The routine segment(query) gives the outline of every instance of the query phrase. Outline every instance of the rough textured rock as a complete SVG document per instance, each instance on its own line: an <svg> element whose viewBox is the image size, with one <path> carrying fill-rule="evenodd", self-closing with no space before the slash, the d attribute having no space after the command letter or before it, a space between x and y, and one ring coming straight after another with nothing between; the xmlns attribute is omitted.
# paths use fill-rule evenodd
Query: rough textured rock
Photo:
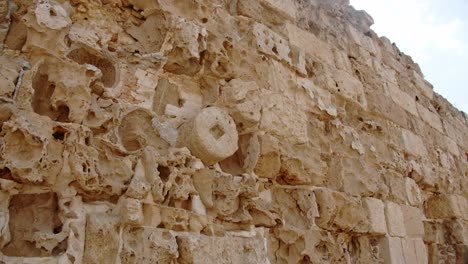
<svg viewBox="0 0 468 264"><path fill-rule="evenodd" d="M354 10L347 0L202 0L180 1L158 0L0 0L0 263L297 263L467 263L468 256L468 117L433 91L416 64L385 37L380 38L369 28L374 21L366 12Z"/></svg>

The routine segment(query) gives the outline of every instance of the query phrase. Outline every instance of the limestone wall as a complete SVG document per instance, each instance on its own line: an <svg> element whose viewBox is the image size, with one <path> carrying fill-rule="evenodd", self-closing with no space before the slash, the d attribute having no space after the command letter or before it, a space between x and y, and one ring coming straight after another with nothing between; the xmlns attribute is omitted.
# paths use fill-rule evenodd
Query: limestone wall
<svg viewBox="0 0 468 264"><path fill-rule="evenodd" d="M363 11L356 11L345 0L0 0L0 133L0 263L379 263L468 263L468 118L434 92L417 65L386 38L380 38L369 29L373 19Z"/></svg>

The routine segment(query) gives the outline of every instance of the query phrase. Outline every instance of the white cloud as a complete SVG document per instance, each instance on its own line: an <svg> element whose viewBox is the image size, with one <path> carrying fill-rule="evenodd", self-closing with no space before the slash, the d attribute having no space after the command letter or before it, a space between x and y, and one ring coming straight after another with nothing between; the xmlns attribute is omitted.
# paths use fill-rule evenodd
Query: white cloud
<svg viewBox="0 0 468 264"><path fill-rule="evenodd" d="M444 21L437 13L437 9L432 5L430 0L352 0L350 3L358 9L364 9L373 16L375 23L373 29L380 35L385 35L395 42L402 51L411 56L419 63L423 63L431 59L431 54L436 50L439 52L455 53L462 56L467 51L461 38L463 35L463 21L459 19L453 19L449 21Z"/></svg>
<svg viewBox="0 0 468 264"><path fill-rule="evenodd" d="M457 18L456 13L463 14L467 7L465 0L451 0L452 5L445 14L439 8L445 4L439 0L351 0L351 4L357 9L364 9L374 18L375 24L372 28L381 36L385 36L397 44L400 50L411 57L420 65L428 80L432 82L435 90L451 101L454 105L468 113L468 69L466 65L468 61L468 38L465 33L468 29L468 18L461 15Z"/></svg>

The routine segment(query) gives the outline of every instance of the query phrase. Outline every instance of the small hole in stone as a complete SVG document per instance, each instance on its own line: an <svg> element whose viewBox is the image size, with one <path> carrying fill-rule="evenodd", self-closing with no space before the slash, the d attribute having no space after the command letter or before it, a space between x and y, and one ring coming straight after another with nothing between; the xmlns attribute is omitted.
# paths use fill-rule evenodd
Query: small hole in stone
<svg viewBox="0 0 468 264"><path fill-rule="evenodd" d="M56 234L60 233L62 230L62 226L58 226L53 229L53 233Z"/></svg>
<svg viewBox="0 0 468 264"><path fill-rule="evenodd" d="M184 103L185 105L185 100L183 99L179 99L178 101L178 105L179 107L183 107Z"/></svg>
<svg viewBox="0 0 468 264"><path fill-rule="evenodd" d="M419 101L419 97L417 95L415 98L416 101Z"/></svg>
<svg viewBox="0 0 468 264"><path fill-rule="evenodd" d="M160 178L164 183L168 181L169 179L170 173L170 169L168 167L162 166L158 166L159 176Z"/></svg>
<svg viewBox="0 0 468 264"><path fill-rule="evenodd" d="M276 54L278 54L278 51L276 46L275 45L272 49L272 53L273 52Z"/></svg>
<svg viewBox="0 0 468 264"><path fill-rule="evenodd" d="M202 18L202 23L207 23L208 21L208 19L206 18Z"/></svg>
<svg viewBox="0 0 468 264"><path fill-rule="evenodd" d="M51 9L49 11L50 16L57 16L57 12L56 14L55 10Z"/></svg>
<svg viewBox="0 0 468 264"><path fill-rule="evenodd" d="M57 116L56 121L63 122L70 122L69 117L68 119L69 113L69 107L65 105L61 105L57 108L58 118Z"/></svg>
<svg viewBox="0 0 468 264"><path fill-rule="evenodd" d="M225 133L221 126L220 127L217 123L216 125L211 128L210 127L210 132L213 137L217 140L222 137Z"/></svg>
<svg viewBox="0 0 468 264"><path fill-rule="evenodd" d="M59 127L58 127L54 128L54 130L53 137L57 140L63 141L65 137L65 132L66 132L63 128Z"/></svg>
<svg viewBox="0 0 468 264"><path fill-rule="evenodd" d="M13 178L11 172L9 168L4 168L0 169L0 178L2 179L13 180Z"/></svg>

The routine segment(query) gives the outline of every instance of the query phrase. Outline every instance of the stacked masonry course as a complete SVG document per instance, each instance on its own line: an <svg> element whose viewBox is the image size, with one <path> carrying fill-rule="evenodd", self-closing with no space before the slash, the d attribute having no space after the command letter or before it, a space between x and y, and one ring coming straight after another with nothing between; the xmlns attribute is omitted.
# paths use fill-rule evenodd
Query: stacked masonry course
<svg viewBox="0 0 468 264"><path fill-rule="evenodd" d="M417 65L386 38L380 38L369 28L374 21L366 12L354 10L346 0L41 0L0 0L0 263L265 263L468 263L468 117L434 92Z"/></svg>

